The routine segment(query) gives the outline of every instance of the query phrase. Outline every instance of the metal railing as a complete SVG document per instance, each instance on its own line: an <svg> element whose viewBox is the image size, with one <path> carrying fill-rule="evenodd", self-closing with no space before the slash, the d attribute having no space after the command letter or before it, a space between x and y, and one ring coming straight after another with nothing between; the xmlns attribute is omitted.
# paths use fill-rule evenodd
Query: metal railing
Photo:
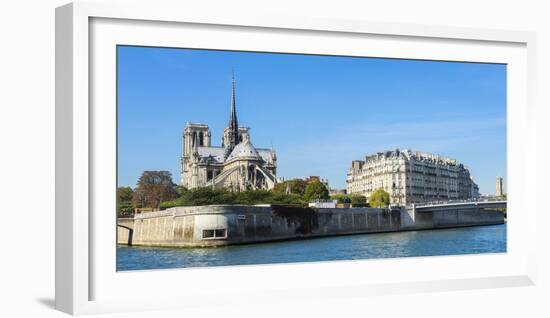
<svg viewBox="0 0 550 318"><path fill-rule="evenodd" d="M497 197L492 197L488 198L468 199L454 200L436 201L422 202L416 203L414 204L416 208L421 207L427 207L432 206L449 204L466 203L506 203L506 199ZM412 207L412 204L408 204L407 207Z"/></svg>

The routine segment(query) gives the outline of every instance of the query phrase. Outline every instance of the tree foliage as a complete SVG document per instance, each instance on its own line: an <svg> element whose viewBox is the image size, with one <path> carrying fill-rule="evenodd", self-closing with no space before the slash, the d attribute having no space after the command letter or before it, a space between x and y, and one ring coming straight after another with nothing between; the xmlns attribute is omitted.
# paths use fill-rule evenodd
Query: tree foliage
<svg viewBox="0 0 550 318"><path fill-rule="evenodd" d="M318 180L313 180L308 183L305 189L304 196L303 196L305 201L308 202L312 200L318 200L316 199L322 200L329 199L329 194L328 190L325 185Z"/></svg>
<svg viewBox="0 0 550 318"><path fill-rule="evenodd" d="M174 200L166 201L161 204L161 208L167 208L177 206L195 206L204 205L227 204L241 204L245 205L264 204L304 204L300 196L295 194L275 193L277 192L262 190L254 190L239 192L232 192L225 189L214 189L207 187L204 188L198 188L185 191L181 196Z"/></svg>
<svg viewBox="0 0 550 318"><path fill-rule="evenodd" d="M149 207L156 208L160 207L161 202L175 199L177 197L176 186L172 181L172 177L170 171L144 171L138 181L133 197L133 202L136 207Z"/></svg>
<svg viewBox="0 0 550 318"><path fill-rule="evenodd" d="M371 207L375 207L379 208L386 207L389 205L390 201L390 197L389 193L384 190L383 188L380 188L376 190L369 196L369 204Z"/></svg>
<svg viewBox="0 0 550 318"><path fill-rule="evenodd" d="M131 202L132 200L133 195L133 191L131 187L118 187L117 190L117 198L118 202Z"/></svg>
<svg viewBox="0 0 550 318"><path fill-rule="evenodd" d="M178 197L182 195L183 195L184 191L185 192L189 190L185 187L180 185L176 185L175 187L175 191L176 191Z"/></svg>
<svg viewBox="0 0 550 318"><path fill-rule="evenodd" d="M336 202L342 204L345 203L351 203L351 199L349 195L343 194L336 194L331 196L331 199L336 200L338 201Z"/></svg>
<svg viewBox="0 0 550 318"><path fill-rule="evenodd" d="M366 197L362 195L354 194L355 195L351 195L351 202L353 206L365 206L367 202L367 198Z"/></svg>
<svg viewBox="0 0 550 318"><path fill-rule="evenodd" d="M305 192L306 187L308 183L306 180L300 179L293 179L278 183L274 187L273 191L277 193L285 193L290 192L290 194L296 194L300 196L303 196Z"/></svg>
<svg viewBox="0 0 550 318"><path fill-rule="evenodd" d="M337 200L337 203L348 203L355 207L364 207L368 206L366 202L368 200L365 196L357 194L349 194L351 195L343 194L336 194L331 196L332 200Z"/></svg>
<svg viewBox="0 0 550 318"><path fill-rule="evenodd" d="M133 190L129 187L117 187L117 217L130 217L133 213L133 205L132 201L133 195Z"/></svg>

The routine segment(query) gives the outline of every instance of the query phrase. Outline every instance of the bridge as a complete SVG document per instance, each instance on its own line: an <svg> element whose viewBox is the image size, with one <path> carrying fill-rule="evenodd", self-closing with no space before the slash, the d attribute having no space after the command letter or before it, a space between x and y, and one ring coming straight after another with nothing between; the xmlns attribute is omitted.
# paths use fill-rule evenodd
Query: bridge
<svg viewBox="0 0 550 318"><path fill-rule="evenodd" d="M133 236L134 228L134 219L132 218L118 218L117 221L117 243L122 243L126 245L132 245Z"/></svg>
<svg viewBox="0 0 550 318"><path fill-rule="evenodd" d="M450 210L454 210L461 209L459 210L470 209L501 209L507 207L507 200L499 200L491 201L487 200L485 201L459 201L437 202L432 202L416 204L413 204L407 208L417 212L429 212Z"/></svg>

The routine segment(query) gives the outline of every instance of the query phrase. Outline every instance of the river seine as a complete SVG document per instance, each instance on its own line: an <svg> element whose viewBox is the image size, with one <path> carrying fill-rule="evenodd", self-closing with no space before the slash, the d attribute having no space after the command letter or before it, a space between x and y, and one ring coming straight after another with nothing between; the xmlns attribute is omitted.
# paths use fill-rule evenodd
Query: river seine
<svg viewBox="0 0 550 318"><path fill-rule="evenodd" d="M420 256L450 255L506 252L506 224L501 225L417 231L353 235L290 241L233 246L214 248L152 248L119 246L117 252L117 271L138 270L236 265L308 262L316 261L347 260Z"/></svg>

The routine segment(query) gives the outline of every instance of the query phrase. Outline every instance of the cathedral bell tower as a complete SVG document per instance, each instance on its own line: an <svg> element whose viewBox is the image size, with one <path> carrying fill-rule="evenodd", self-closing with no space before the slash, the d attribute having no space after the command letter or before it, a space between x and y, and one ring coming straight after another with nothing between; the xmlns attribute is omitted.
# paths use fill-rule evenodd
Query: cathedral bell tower
<svg viewBox="0 0 550 318"><path fill-rule="evenodd" d="M192 175L191 168L191 163L193 158L193 154L196 152L198 147L211 147L211 135L210 130L207 124L193 123L188 122L184 130L182 138L182 155L180 160L181 166L181 184L185 187L190 187L190 176Z"/></svg>

